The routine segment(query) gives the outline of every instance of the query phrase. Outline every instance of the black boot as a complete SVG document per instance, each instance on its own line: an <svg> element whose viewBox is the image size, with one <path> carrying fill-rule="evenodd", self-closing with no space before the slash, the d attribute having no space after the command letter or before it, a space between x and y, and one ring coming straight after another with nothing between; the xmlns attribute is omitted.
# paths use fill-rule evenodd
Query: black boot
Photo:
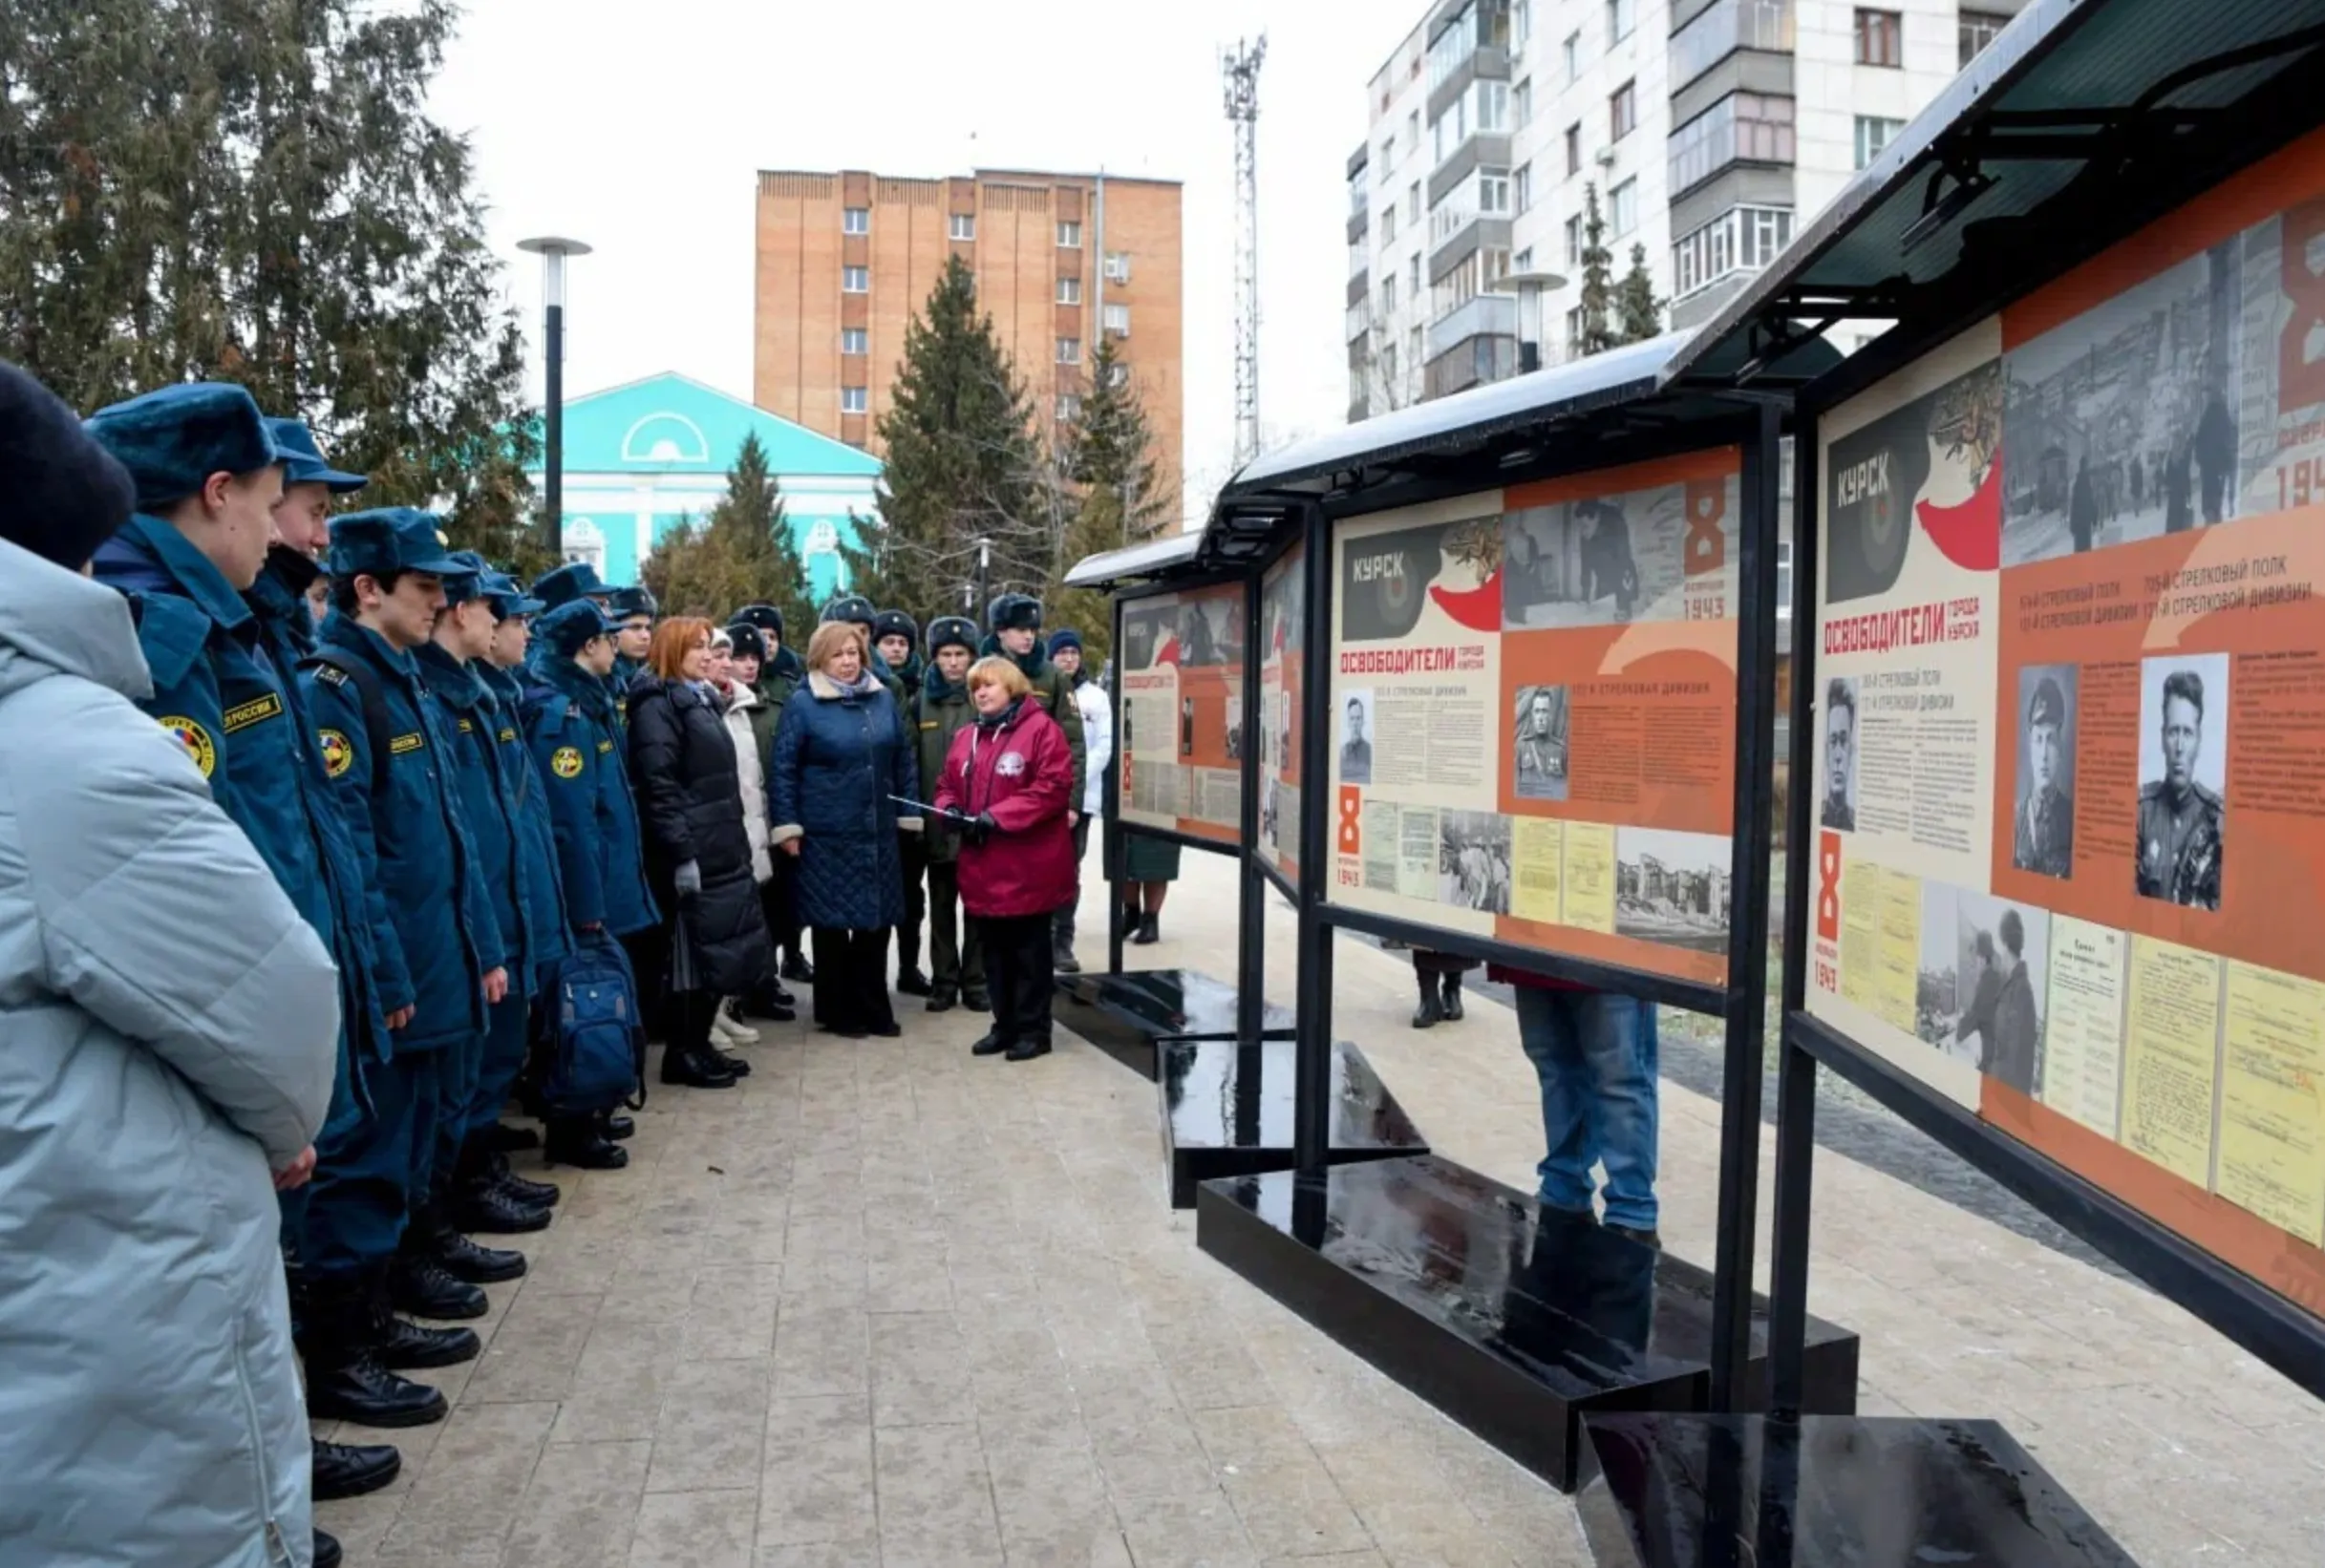
<svg viewBox="0 0 2325 1568"><path fill-rule="evenodd" d="M779 971L779 980L793 983L811 985L815 983L815 971L803 952L795 946L786 953Z"/></svg>
<svg viewBox="0 0 2325 1568"><path fill-rule="evenodd" d="M940 1013L950 1010L958 1004L958 993L955 987L949 985L938 984L933 988L925 1006L926 1010L932 1013Z"/></svg>
<svg viewBox="0 0 2325 1568"><path fill-rule="evenodd" d="M736 1016L775 1022L791 1022L796 1020L796 996L784 989L776 979L769 977L758 982L738 999L735 1008Z"/></svg>
<svg viewBox="0 0 2325 1568"><path fill-rule="evenodd" d="M480 1285L505 1282L523 1277L527 1269L526 1260L521 1252L485 1246L456 1231L450 1231L437 1239L435 1255L446 1271L459 1280Z"/></svg>
<svg viewBox="0 0 2325 1568"><path fill-rule="evenodd" d="M1061 932L1053 932L1053 965L1055 973L1071 975L1081 973L1081 967L1075 954L1071 937Z"/></svg>
<svg viewBox="0 0 2325 1568"><path fill-rule="evenodd" d="M600 1124L603 1136L612 1141L624 1141L633 1136L636 1130L635 1121L629 1116L607 1112L602 1116Z"/></svg>
<svg viewBox="0 0 2325 1568"><path fill-rule="evenodd" d="M1010 1042L1000 1037L997 1032L989 1032L971 1046L971 1054L980 1057L1000 1054L1012 1049Z"/></svg>
<svg viewBox="0 0 2325 1568"><path fill-rule="evenodd" d="M488 1178L467 1189L457 1197L454 1204L455 1223L460 1231L489 1235L520 1235L544 1230L552 1221L549 1208L518 1202L515 1196Z"/></svg>
<svg viewBox="0 0 2325 1568"><path fill-rule="evenodd" d="M1449 1021L1459 1021L1464 1017L1461 976L1459 971L1447 971L1442 978L1442 1010L1444 1018Z"/></svg>
<svg viewBox="0 0 2325 1568"><path fill-rule="evenodd" d="M420 1317L441 1321L480 1318L489 1310L489 1300L481 1288L454 1277L435 1255L431 1224L424 1224L420 1216L414 1216L399 1252L389 1268L387 1298L395 1308Z"/></svg>
<svg viewBox="0 0 2325 1568"><path fill-rule="evenodd" d="M562 1190L553 1183L534 1181L518 1176L510 1169L505 1155L495 1153L488 1155L487 1168L490 1183L512 1200L524 1206L546 1209L554 1208L562 1199Z"/></svg>
<svg viewBox="0 0 2325 1568"><path fill-rule="evenodd" d="M311 1478L312 1495L317 1501L339 1500L370 1494L391 1483L400 1472L400 1451L392 1445L348 1445L312 1440Z"/></svg>
<svg viewBox="0 0 2325 1568"><path fill-rule="evenodd" d="M405 1320L382 1309L375 1326L373 1349L381 1365L394 1372L443 1367L473 1360L480 1354L481 1341L473 1330L463 1327L434 1328Z"/></svg>
<svg viewBox="0 0 2325 1568"><path fill-rule="evenodd" d="M346 1420L368 1428L395 1429L430 1424L443 1419L449 1408L440 1391L395 1374L382 1365L373 1343L377 1314L375 1299L382 1286L375 1270L373 1274L320 1277L310 1280L308 1337L300 1346L306 1365L306 1398L310 1420Z"/></svg>
<svg viewBox="0 0 2325 1568"><path fill-rule="evenodd" d="M1446 1015L1441 1002L1438 975L1427 971L1417 971L1419 1003L1411 1020L1412 1027L1418 1029L1428 1028L1442 1021Z"/></svg>
<svg viewBox="0 0 2325 1568"><path fill-rule="evenodd" d="M628 1153L602 1134L598 1125L587 1117L559 1119L548 1123L544 1147L544 1163L588 1170L608 1170L624 1168L629 1162Z"/></svg>
<svg viewBox="0 0 2325 1568"><path fill-rule="evenodd" d="M962 1005L971 1010L988 1014L992 1013L992 1004L989 990L985 986L972 985L964 986L962 993Z"/></svg>
<svg viewBox="0 0 2325 1568"><path fill-rule="evenodd" d="M311 1568L340 1568L343 1561L343 1551L337 1539L318 1528L312 1531Z"/></svg>
<svg viewBox="0 0 2325 1568"><path fill-rule="evenodd" d="M1049 1054L1053 1048L1049 1038L1041 1037L1028 1040L1020 1040L1007 1049L1005 1059L1011 1062L1023 1062Z"/></svg>
<svg viewBox="0 0 2325 1568"><path fill-rule="evenodd" d="M707 1058L719 1069L738 1080L751 1075L753 1069L749 1060L729 1052L715 1045L708 1045L703 1048Z"/></svg>
<svg viewBox="0 0 2325 1568"><path fill-rule="evenodd" d="M1137 931L1128 940L1137 944L1153 944L1159 941L1159 913L1147 912L1141 916Z"/></svg>
<svg viewBox="0 0 2325 1568"><path fill-rule="evenodd" d="M715 1090L731 1089L736 1081L736 1075L719 1063L707 1047L687 1050L672 1047L665 1050L660 1072L661 1082L666 1085Z"/></svg>

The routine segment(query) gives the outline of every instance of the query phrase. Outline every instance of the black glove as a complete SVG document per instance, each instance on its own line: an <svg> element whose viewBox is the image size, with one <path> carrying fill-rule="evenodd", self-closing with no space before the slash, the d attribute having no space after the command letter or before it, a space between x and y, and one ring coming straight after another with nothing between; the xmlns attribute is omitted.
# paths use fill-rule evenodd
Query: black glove
<svg viewBox="0 0 2325 1568"><path fill-rule="evenodd" d="M961 832L965 842L972 846L983 846L997 826L990 812L983 812L962 825Z"/></svg>

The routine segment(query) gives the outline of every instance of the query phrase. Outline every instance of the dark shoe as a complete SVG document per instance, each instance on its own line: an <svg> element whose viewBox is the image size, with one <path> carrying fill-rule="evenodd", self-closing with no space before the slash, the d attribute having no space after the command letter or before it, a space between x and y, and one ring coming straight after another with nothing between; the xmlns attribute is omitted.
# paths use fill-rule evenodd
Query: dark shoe
<svg viewBox="0 0 2325 1568"><path fill-rule="evenodd" d="M1608 1232L1654 1250L1661 1250L1660 1235L1654 1228L1642 1229L1619 1225L1609 1222L1602 1227Z"/></svg>
<svg viewBox="0 0 2325 1568"><path fill-rule="evenodd" d="M900 1024L893 1022L873 1027L868 1032L872 1037L886 1038L897 1038L902 1036L903 1031Z"/></svg>
<svg viewBox="0 0 2325 1568"><path fill-rule="evenodd" d="M733 1088L736 1075L718 1064L708 1049L694 1052L666 1049L659 1077L665 1085L715 1090Z"/></svg>
<svg viewBox="0 0 2325 1568"><path fill-rule="evenodd" d="M518 1251L487 1247L456 1231L438 1240L436 1255L447 1272L459 1280L480 1285L505 1282L523 1277L527 1268L525 1257Z"/></svg>
<svg viewBox="0 0 2325 1568"><path fill-rule="evenodd" d="M457 1230L476 1234L498 1235L526 1234L545 1229L553 1218L548 1208L517 1202L513 1195L498 1185L473 1187L456 1198L452 1207L452 1221Z"/></svg>
<svg viewBox="0 0 2325 1568"><path fill-rule="evenodd" d="M624 1168L629 1162L629 1153L586 1122L554 1124L548 1133L544 1151L544 1164L587 1170L612 1170Z"/></svg>
<svg viewBox="0 0 2325 1568"><path fill-rule="evenodd" d="M387 1298L396 1309L419 1317L442 1321L484 1317L490 1304L483 1289L455 1277L435 1258L399 1256L390 1268Z"/></svg>
<svg viewBox="0 0 2325 1568"><path fill-rule="evenodd" d="M1423 972L1418 976L1419 1001L1411 1020L1412 1027L1418 1029L1428 1028L1442 1021L1446 1015L1442 1005L1436 975Z"/></svg>
<svg viewBox="0 0 2325 1568"><path fill-rule="evenodd" d="M540 1134L531 1128L516 1127L495 1122L484 1131L483 1136L488 1146L502 1155L537 1148L541 1142Z"/></svg>
<svg viewBox="0 0 2325 1568"><path fill-rule="evenodd" d="M1020 1041L1010 1047L1006 1052L1006 1060L1013 1062L1027 1061L1052 1053L1052 1043L1047 1037L1027 1041Z"/></svg>
<svg viewBox="0 0 2325 1568"><path fill-rule="evenodd" d="M1081 967L1070 944L1059 943L1054 947L1053 968L1056 973L1068 975L1081 973Z"/></svg>
<svg viewBox="0 0 2325 1568"><path fill-rule="evenodd" d="M555 1183L534 1181L518 1176L505 1169L495 1173L492 1179L494 1187L513 1201L528 1207L552 1209L562 1200L562 1191Z"/></svg>
<svg viewBox="0 0 2325 1568"><path fill-rule="evenodd" d="M312 1534L311 1568L340 1568L343 1561L343 1552L339 1542L333 1537L319 1529L313 1529ZM319 1489L314 1495L322 1497Z"/></svg>
<svg viewBox="0 0 2325 1568"><path fill-rule="evenodd" d="M1459 1021L1464 1017L1461 979L1459 973L1448 972L1442 977L1442 1014L1447 1021Z"/></svg>
<svg viewBox="0 0 2325 1568"><path fill-rule="evenodd" d="M925 1010L933 1013L942 1013L952 1009L958 1004L958 994L955 987L939 985L932 991L925 1006Z"/></svg>
<svg viewBox="0 0 2325 1568"><path fill-rule="evenodd" d="M902 968L897 979L896 989L901 994L925 997L930 995L933 989L931 981L915 964Z"/></svg>
<svg viewBox="0 0 2325 1568"><path fill-rule="evenodd" d="M481 1341L474 1331L465 1327L431 1328L390 1314L376 1335L373 1350L382 1367L394 1371L437 1368L475 1360L481 1352Z"/></svg>
<svg viewBox="0 0 2325 1568"><path fill-rule="evenodd" d="M757 1018L774 1022L790 1022L796 1020L796 997L774 980L763 980L732 1005L730 1010L737 1018Z"/></svg>
<svg viewBox="0 0 2325 1568"><path fill-rule="evenodd" d="M719 1068L737 1079L749 1076L753 1070L749 1060L729 1053L714 1046L705 1048L707 1056Z"/></svg>
<svg viewBox="0 0 2325 1568"><path fill-rule="evenodd" d="M391 1483L400 1472L400 1451L392 1445L349 1445L312 1440L311 1481L312 1495L317 1501L339 1500L371 1494Z"/></svg>
<svg viewBox="0 0 2325 1568"><path fill-rule="evenodd" d="M981 986L966 986L962 992L962 1004L971 1010L990 1014L992 1009L989 991Z"/></svg>
<svg viewBox="0 0 2325 1568"><path fill-rule="evenodd" d="M1134 943L1142 945L1156 943L1159 940L1159 915L1151 913L1141 915L1137 930L1129 939Z"/></svg>
<svg viewBox="0 0 2325 1568"><path fill-rule="evenodd" d="M815 983L815 970L802 953L793 952L784 958L779 971L779 978L783 981L810 985Z"/></svg>
<svg viewBox="0 0 2325 1568"><path fill-rule="evenodd" d="M997 1034L989 1032L971 1046L971 1055L981 1057L1000 1054L1012 1049L1009 1041L1000 1038Z"/></svg>
<svg viewBox="0 0 2325 1568"><path fill-rule="evenodd" d="M439 1390L398 1375L385 1367L368 1345L325 1366L310 1354L307 1367L306 1401L310 1421L344 1421L374 1429L400 1429L432 1424L445 1418L449 1406Z"/></svg>
<svg viewBox="0 0 2325 1568"><path fill-rule="evenodd" d="M633 1118L623 1114L608 1113L602 1120L602 1133L604 1137L616 1141L627 1140L634 1135L636 1128Z"/></svg>

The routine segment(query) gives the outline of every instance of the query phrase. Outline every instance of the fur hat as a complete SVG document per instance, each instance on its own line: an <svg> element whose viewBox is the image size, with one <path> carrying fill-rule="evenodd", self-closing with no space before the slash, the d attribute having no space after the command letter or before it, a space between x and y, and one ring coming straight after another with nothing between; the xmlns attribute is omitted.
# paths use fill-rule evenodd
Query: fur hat
<svg viewBox="0 0 2325 1568"><path fill-rule="evenodd" d="M989 626L994 633L1006 629L1030 629L1037 632L1041 629L1042 606L1039 601L1026 594L1007 593L994 598L989 608Z"/></svg>
<svg viewBox="0 0 2325 1568"><path fill-rule="evenodd" d="M544 641L558 658L572 659L594 638L610 635L618 626L593 601L585 597L571 600L552 609L535 622L533 630L536 637Z"/></svg>
<svg viewBox="0 0 2325 1568"><path fill-rule="evenodd" d="M556 608L579 599L609 597L611 590L599 577L594 567L584 562L575 562L565 564L543 575L533 585L532 595L550 608Z"/></svg>
<svg viewBox="0 0 2325 1568"><path fill-rule="evenodd" d="M348 494L363 488L368 481L363 476L333 469L324 457L309 427L295 418L272 417L266 421L270 437L286 462L286 483L320 483L335 494Z"/></svg>
<svg viewBox="0 0 2325 1568"><path fill-rule="evenodd" d="M641 584L614 589L609 596L608 610L619 621L641 615L651 618L658 617L658 604L651 591Z"/></svg>
<svg viewBox="0 0 2325 1568"><path fill-rule="evenodd" d="M756 603L737 609L732 617L732 624L752 625L763 632L771 633L779 644L783 640L785 632L784 617L780 609L774 605L762 603Z"/></svg>
<svg viewBox="0 0 2325 1568"><path fill-rule="evenodd" d="M128 519L136 507L135 484L120 463L90 435L71 409L21 368L0 361L0 538L68 570L78 571Z"/></svg>
<svg viewBox="0 0 2325 1568"><path fill-rule="evenodd" d="M973 622L960 616L944 616L931 621L927 631L928 651L931 661L940 649L947 646L961 646L975 654L980 636Z"/></svg>
<svg viewBox="0 0 2325 1568"><path fill-rule="evenodd" d="M200 382L168 386L99 411L86 422L90 434L120 461L136 486L138 507L149 511L168 507L200 492L212 474L251 474L285 461L255 401L244 387L224 382Z"/></svg>
<svg viewBox="0 0 2325 1568"><path fill-rule="evenodd" d="M910 616L900 610L889 609L879 611L874 620L873 636L875 643L889 636L902 636L917 647L920 641L920 626Z"/></svg>
<svg viewBox="0 0 2325 1568"><path fill-rule="evenodd" d="M331 520L327 570L335 579L351 579L359 575L384 576L390 572L408 571L438 576L447 580L474 574L479 569L452 556L438 518L434 514L404 506L347 514Z"/></svg>
<svg viewBox="0 0 2325 1568"><path fill-rule="evenodd" d="M869 600L860 595L843 595L833 599L823 606L820 618L821 623L848 622L864 626L869 634L877 620L877 612Z"/></svg>
<svg viewBox="0 0 2325 1568"><path fill-rule="evenodd" d="M754 659L763 663L767 657L767 646L764 633L758 626L747 621L737 619L725 628L731 646L730 650L734 657Z"/></svg>

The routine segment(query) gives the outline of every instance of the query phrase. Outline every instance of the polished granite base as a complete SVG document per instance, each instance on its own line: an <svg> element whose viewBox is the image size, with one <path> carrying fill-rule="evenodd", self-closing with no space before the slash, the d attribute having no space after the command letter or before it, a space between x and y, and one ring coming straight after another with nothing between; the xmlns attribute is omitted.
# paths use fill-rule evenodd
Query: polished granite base
<svg viewBox="0 0 2325 1568"><path fill-rule="evenodd" d="M1170 1038L1232 1039L1236 1033L1237 989L1231 982L1223 982L1200 971L1173 968L1111 974L1096 972L1058 976L1054 1020L1151 1080L1159 1075L1158 1043ZM1262 1022L1269 1037L1289 1038L1294 1023L1292 1014L1268 1005Z"/></svg>
<svg viewBox="0 0 2325 1568"><path fill-rule="evenodd" d="M1193 1209L1200 1181L1289 1169L1292 1165L1294 1109L1294 1041L1270 1039L1251 1048L1228 1041L1168 1040L1162 1044L1158 1095L1173 1208ZM1355 1046L1341 1041L1333 1047L1331 1158L1334 1164L1428 1153L1426 1142Z"/></svg>
<svg viewBox="0 0 2325 1568"><path fill-rule="evenodd" d="M1198 1245L1341 1344L1564 1491L1574 1487L1581 1416L1608 1410L1698 1410L1708 1403L1713 1277L1703 1268L1619 1237L1433 1155L1332 1167L1319 1179L1280 1173L1210 1181L1198 1189ZM1857 1336L1811 1319L1804 1403L1815 1412L1852 1413L1858 1386ZM1764 1390L1765 1302L1756 1300L1752 1386Z"/></svg>
<svg viewBox="0 0 2325 1568"><path fill-rule="evenodd" d="M2132 1560L1998 1424L1990 1421L1808 1416L1790 1423L1756 1416L1592 1414L1585 1422L1578 1512L1599 1568L2132 1568Z"/></svg>

